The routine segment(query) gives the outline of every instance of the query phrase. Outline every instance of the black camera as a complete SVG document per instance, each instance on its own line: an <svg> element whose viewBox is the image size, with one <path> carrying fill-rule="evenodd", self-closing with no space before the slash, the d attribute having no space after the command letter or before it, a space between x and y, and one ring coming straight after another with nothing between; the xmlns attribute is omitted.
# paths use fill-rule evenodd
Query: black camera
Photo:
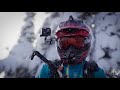
<svg viewBox="0 0 120 90"><path fill-rule="evenodd" d="M42 35L41 33L40 37L45 36L43 37L47 37L51 35L51 29L49 28L42 28Z"/></svg>

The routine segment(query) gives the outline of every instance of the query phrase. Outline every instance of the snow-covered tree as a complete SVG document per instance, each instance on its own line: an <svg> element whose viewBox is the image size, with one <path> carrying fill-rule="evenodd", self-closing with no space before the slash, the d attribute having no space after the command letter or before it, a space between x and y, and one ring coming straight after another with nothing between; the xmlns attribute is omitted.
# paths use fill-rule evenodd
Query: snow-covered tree
<svg viewBox="0 0 120 90"><path fill-rule="evenodd" d="M20 37L17 44L16 44L10 52L9 56L4 60L3 60L2 64L5 66L5 70L7 74L6 73L6 78L7 76L10 77L19 77L23 76L24 77L27 73L28 72L36 67L36 63L37 65L36 61L32 61L30 60L30 56L32 53L34 49L33 47L33 43L35 39L34 29L34 25L33 21L35 16L35 13L33 12L27 12L26 14L26 18L24 19L25 23L25 24L22 29ZM19 71L18 69L19 67ZM22 74L24 75L21 75Z"/></svg>
<svg viewBox="0 0 120 90"><path fill-rule="evenodd" d="M83 15L85 18L84 18L86 23L89 25L92 30L93 37L94 39L92 45L92 49L90 50L92 50L89 57L93 60L97 62L100 67L104 69L104 71L108 72L110 68L119 68L120 56L119 51L120 53L120 42L119 42L120 40L119 35L120 37L120 30L119 32L120 26L119 27L120 21L120 13L118 12L99 12L95 13L87 12L87 17L86 17Z"/></svg>
<svg viewBox="0 0 120 90"><path fill-rule="evenodd" d="M96 41L94 55L95 60L96 60L101 67L102 68L106 71L107 71L111 68L117 68L119 67L120 57L120 41L119 43L120 39L120 13L118 12L100 12L102 13L98 13L95 17L94 19L95 21L95 26L96 24L95 31Z"/></svg>
<svg viewBox="0 0 120 90"><path fill-rule="evenodd" d="M33 43L35 39L34 29L34 25L33 20L35 16L35 13L33 12L28 12L26 13L27 17L23 20L25 21L25 25L23 26L20 38L20 39L17 41L21 43L22 42L26 42L26 41L30 43Z"/></svg>
<svg viewBox="0 0 120 90"><path fill-rule="evenodd" d="M5 76L5 72L4 71L0 73L0 78L4 78Z"/></svg>

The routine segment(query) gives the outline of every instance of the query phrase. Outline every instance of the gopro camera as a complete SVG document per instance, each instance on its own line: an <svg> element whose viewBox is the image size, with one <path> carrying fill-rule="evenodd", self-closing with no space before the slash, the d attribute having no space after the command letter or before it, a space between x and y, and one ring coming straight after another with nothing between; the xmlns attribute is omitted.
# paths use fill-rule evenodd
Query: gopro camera
<svg viewBox="0 0 120 90"><path fill-rule="evenodd" d="M42 35L41 33L40 37L45 36L43 37L47 37L51 35L51 29L49 28L42 28Z"/></svg>

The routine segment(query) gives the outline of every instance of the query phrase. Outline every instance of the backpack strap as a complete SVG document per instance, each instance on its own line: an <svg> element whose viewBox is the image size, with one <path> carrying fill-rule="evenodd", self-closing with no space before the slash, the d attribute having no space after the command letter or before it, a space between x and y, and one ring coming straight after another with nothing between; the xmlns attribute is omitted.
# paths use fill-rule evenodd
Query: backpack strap
<svg viewBox="0 0 120 90"><path fill-rule="evenodd" d="M93 61L85 61L83 73L84 78L94 78L94 72L98 71L99 67L98 67L97 63L96 63Z"/></svg>
<svg viewBox="0 0 120 90"><path fill-rule="evenodd" d="M83 77L86 78L94 78L94 72L98 71L99 68L96 62L92 61L85 61L83 71ZM60 78L59 75L59 73L58 72L54 72L51 68L50 70L50 78ZM54 63L59 67L61 64L61 62L59 62L55 61ZM63 75L63 78L67 78L67 76ZM63 73L64 68L64 66L62 71L61 69L61 73Z"/></svg>
<svg viewBox="0 0 120 90"><path fill-rule="evenodd" d="M50 78L60 78L61 77L60 73L61 75L63 70L60 70L61 66L63 61L61 60L56 60L52 62L55 64L53 65L57 68L54 70L51 68L53 67L49 67L50 71Z"/></svg>

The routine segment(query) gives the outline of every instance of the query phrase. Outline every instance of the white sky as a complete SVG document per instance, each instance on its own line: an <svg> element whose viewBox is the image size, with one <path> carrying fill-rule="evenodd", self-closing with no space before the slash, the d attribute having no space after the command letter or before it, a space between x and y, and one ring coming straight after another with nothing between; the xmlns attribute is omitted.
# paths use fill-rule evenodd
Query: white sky
<svg viewBox="0 0 120 90"><path fill-rule="evenodd" d="M8 56L9 52L16 43L17 45L17 41L19 38L22 26L25 24L24 19L26 17L25 12L0 12L0 59L3 59ZM38 31L42 25L44 20L45 20L48 15L47 15L43 12L37 12L37 16L36 14L34 21L35 19L35 33L36 35Z"/></svg>

